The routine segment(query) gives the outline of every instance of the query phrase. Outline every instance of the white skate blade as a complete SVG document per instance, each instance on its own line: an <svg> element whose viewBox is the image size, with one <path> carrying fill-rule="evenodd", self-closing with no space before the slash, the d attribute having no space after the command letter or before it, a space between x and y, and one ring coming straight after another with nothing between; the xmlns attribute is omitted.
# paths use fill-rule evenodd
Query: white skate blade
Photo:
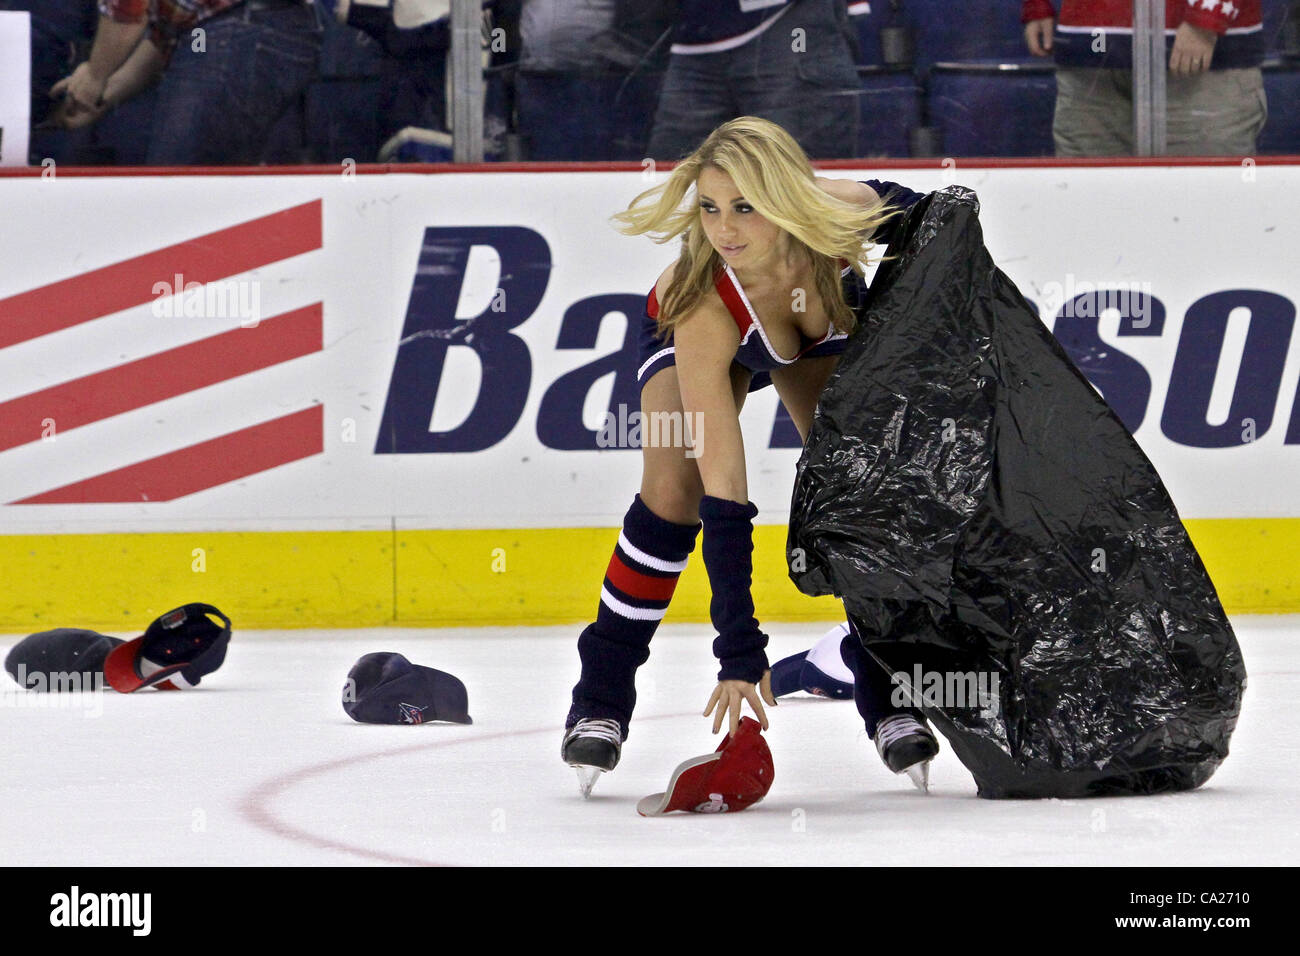
<svg viewBox="0 0 1300 956"><path fill-rule="evenodd" d="M926 760L907 768L903 771L906 773L918 790L928 794L928 789L929 767L930 761Z"/></svg>
<svg viewBox="0 0 1300 956"><path fill-rule="evenodd" d="M576 771L578 776L580 789L584 799L589 798L592 790L596 782L605 771L595 767L572 765Z"/></svg>

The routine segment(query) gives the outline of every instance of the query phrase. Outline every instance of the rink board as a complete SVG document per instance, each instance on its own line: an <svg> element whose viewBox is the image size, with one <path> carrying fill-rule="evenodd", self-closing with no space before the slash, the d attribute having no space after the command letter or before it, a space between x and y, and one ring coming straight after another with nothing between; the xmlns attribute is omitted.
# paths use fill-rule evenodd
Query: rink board
<svg viewBox="0 0 1300 956"><path fill-rule="evenodd" d="M607 218L664 175L613 167L589 172L449 169L248 175L0 175L0 485L0 560L13 571L0 608L0 630L21 631L52 623L133 629L179 601L209 600L254 627L569 623L590 618L617 527L638 484L640 462L628 416L636 410L634 329L648 289L673 256L671 247L616 234ZM958 182L978 191L989 251L1061 337L1158 467L1231 612L1300 611L1300 347L1297 342L1300 165L1260 164L876 168L837 164L828 177L896 179L922 191ZM742 416L751 497L760 508L754 590L761 619L833 620L837 602L800 596L787 579L781 552L799 441L771 389L750 395ZM707 620L707 591L701 567L686 573L670 616L681 621Z"/></svg>
<svg viewBox="0 0 1300 956"><path fill-rule="evenodd" d="M595 615L601 582L618 529L575 529L417 530L394 532L309 532L0 536L0 563L10 574L6 615L0 630L20 632L71 625L132 633L172 607L198 599L219 606L244 627L271 628L316 627L549 625L585 623ZM1185 522L1229 613L1288 613L1300 606L1300 587L1294 574L1300 549L1300 519L1198 519ZM842 607L835 598L806 598L790 583L784 561L785 526L758 526L755 531L754 597L759 620L810 621L843 620ZM702 562L694 558L680 579L667 621L708 622L710 590Z"/></svg>

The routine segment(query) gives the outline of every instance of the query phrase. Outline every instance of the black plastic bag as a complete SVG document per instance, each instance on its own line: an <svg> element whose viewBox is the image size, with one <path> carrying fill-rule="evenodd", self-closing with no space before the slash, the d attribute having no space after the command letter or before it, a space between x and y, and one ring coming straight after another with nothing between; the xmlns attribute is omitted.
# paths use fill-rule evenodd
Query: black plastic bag
<svg viewBox="0 0 1300 956"><path fill-rule="evenodd" d="M1246 680L1240 649L1211 582L1155 469L1127 430L1081 374L984 247L974 192L954 185L913 205L859 312L860 326L822 395L797 472L786 552L793 581L808 595L840 595L863 644L892 673L966 672L984 677L992 698L974 702L922 694L923 707L975 778L982 797L1066 797L1190 789L1206 781L1226 756Z"/></svg>

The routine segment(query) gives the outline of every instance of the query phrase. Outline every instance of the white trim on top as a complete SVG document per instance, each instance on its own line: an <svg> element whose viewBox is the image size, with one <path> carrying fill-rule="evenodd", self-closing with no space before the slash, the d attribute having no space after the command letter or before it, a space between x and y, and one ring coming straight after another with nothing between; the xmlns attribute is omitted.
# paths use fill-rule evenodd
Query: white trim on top
<svg viewBox="0 0 1300 956"><path fill-rule="evenodd" d="M642 364L638 370L637 376L638 381L643 378L646 370L665 355L675 353L675 346L669 346L655 353Z"/></svg>
<svg viewBox="0 0 1300 956"><path fill-rule="evenodd" d="M742 348L751 332L757 330L770 356L782 365L790 365L797 361L806 352L823 344L841 338L847 338L848 333L838 332L832 324L828 324L828 332L820 339L799 350L794 358L787 359L778 354L770 342L753 306L729 264L724 263L724 269L751 317L751 326L741 341Z"/></svg>
<svg viewBox="0 0 1300 956"><path fill-rule="evenodd" d="M788 365L793 363L796 359L786 359L779 355L773 347L765 332L753 306L730 265L724 262L724 269L750 316L751 320L750 328L742 339L741 344L743 346L750 333L756 329L767 350L773 359L783 365Z"/></svg>
<svg viewBox="0 0 1300 956"><path fill-rule="evenodd" d="M1132 35L1134 31L1132 27L1106 26L1063 26L1058 24L1055 29L1059 32L1066 33L1092 34L1098 32L1126 35ZM1228 35L1237 35L1258 32L1262 30L1262 23L1247 27L1229 28L1224 32ZM1165 28L1165 36L1172 36L1176 34L1176 28Z"/></svg>
<svg viewBox="0 0 1300 956"><path fill-rule="evenodd" d="M671 44L669 53L690 55L720 52L741 46L755 38L767 29L791 7L785 6L756 27L739 35L710 43L696 44Z"/></svg>

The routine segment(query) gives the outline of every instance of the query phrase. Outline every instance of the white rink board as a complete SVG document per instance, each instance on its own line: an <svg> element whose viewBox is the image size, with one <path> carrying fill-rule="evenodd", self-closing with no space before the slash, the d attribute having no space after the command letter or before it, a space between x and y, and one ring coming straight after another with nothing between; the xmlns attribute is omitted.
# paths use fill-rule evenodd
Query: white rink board
<svg viewBox="0 0 1300 956"><path fill-rule="evenodd" d="M323 351L59 434L56 442L33 442L0 452L0 502L10 502L321 403L324 408L324 453L164 503L0 505L6 533L389 527L474 528L616 526L639 479L639 455L632 450L564 451L544 446L537 433L543 396L563 375L619 350L630 315L607 314L592 348L558 349L557 338L566 309L594 295L643 296L674 255L672 247L617 234L606 220L651 183L637 172L501 173L0 179L0 299L315 200L321 204L322 248L233 277L257 286L263 318L320 301L324 317ZM923 192L957 181L979 193L987 244L999 266L1046 312L1053 287L1145 283L1168 309L1163 335L1118 338L1118 318L1102 318L1100 337L1141 364L1152 390L1138 437L1186 518L1300 516L1300 444L1283 444L1300 381L1300 345L1292 334L1280 374L1271 427L1250 444L1224 448L1194 448L1167 438L1160 426L1184 314L1195 301L1226 290L1261 290L1300 303L1300 167L1236 167L833 170L832 178L891 178ZM510 331L527 347L531 377L524 408L502 439L482 450L462 453L374 453L426 228L529 229L549 247L550 265L537 309ZM152 301L0 350L0 402L238 327L239 319L159 317ZM778 402L769 389L751 394L742 417L753 498L763 523L785 522L798 450L767 447ZM433 430L453 428L469 413L482 376L476 351L456 344L447 353L444 377L428 418ZM500 277L496 251L480 244L470 254L456 317L462 321L485 311ZM1241 358L1244 315L1225 345L1209 416L1225 415ZM614 382L608 375L591 387L581 418L586 427L598 429ZM355 422L355 441L344 440L348 420Z"/></svg>

